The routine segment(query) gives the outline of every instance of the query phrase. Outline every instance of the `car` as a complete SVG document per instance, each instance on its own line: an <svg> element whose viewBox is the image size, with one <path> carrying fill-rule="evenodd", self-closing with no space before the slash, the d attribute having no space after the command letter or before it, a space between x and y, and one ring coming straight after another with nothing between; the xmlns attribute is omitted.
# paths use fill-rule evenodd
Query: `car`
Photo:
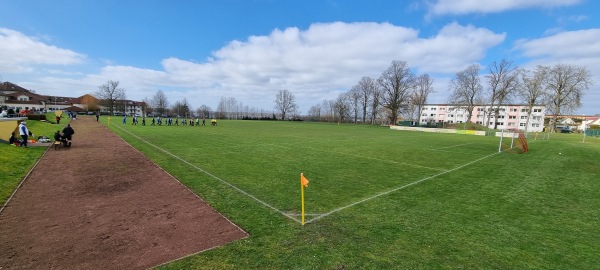
<svg viewBox="0 0 600 270"><path fill-rule="evenodd" d="M559 131L562 133L572 133L572 130L567 128L563 128Z"/></svg>

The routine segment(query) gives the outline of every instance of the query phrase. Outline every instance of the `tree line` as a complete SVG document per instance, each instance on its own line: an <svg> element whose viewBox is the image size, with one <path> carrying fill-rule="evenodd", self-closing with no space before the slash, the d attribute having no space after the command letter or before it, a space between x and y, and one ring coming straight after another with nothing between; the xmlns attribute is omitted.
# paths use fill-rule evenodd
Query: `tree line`
<svg viewBox="0 0 600 270"><path fill-rule="evenodd" d="M553 116L552 126L555 130L558 115L571 113L581 107L582 98L593 82L589 70L581 66L566 64L557 64L553 66L538 65L532 70L520 68L512 61L504 59L498 62L494 61L485 67L475 64L469 66L455 74L448 86L449 95L447 103L466 110L469 122L474 106L487 105L488 110L484 112L484 123L489 123L490 119L499 113L500 108L504 105L517 103L529 106L529 114L535 105L546 105L546 113ZM348 91L340 93L335 100L325 100L309 108L306 119L313 121L396 124L400 117L422 123L422 109L427 102L430 94L435 93L433 86L434 79L428 74L415 74L405 61L394 60L381 74L379 78L363 77ZM153 97L144 99L145 113L163 116L169 115L207 117L223 119L279 119L287 120L301 118L295 97L291 91L286 89L277 91L274 102L275 112L248 106L232 97L222 97L215 111L203 104L194 111L185 98L171 104L163 91L158 90ZM100 87L96 95L104 101L103 105L109 108L112 115L115 110L124 110L125 103L118 101L125 100L125 90L118 87L119 81L109 81Z"/></svg>
<svg viewBox="0 0 600 270"><path fill-rule="evenodd" d="M529 106L529 114L535 105L546 105L546 113L553 116L552 126L555 130L558 115L571 113L581 107L582 98L593 82L589 70L581 66L566 64L557 64L553 66L538 65L534 70L520 68L511 61L504 59L499 62L495 61L485 67L486 71L482 74L482 66L474 64L456 73L448 85L449 94L447 103L465 109L469 122L474 106L487 104L488 110L484 112L484 123L488 123L491 118L499 114L500 106L517 103ZM311 106L308 112L309 119L316 121L357 122L374 124L377 122L391 124L397 124L399 117L422 123L422 110L430 94L434 93L433 80L427 73L418 75L413 72L405 61L392 61L389 67L383 71L379 78L364 77L348 91L342 93L334 100L325 100L318 104Z"/></svg>

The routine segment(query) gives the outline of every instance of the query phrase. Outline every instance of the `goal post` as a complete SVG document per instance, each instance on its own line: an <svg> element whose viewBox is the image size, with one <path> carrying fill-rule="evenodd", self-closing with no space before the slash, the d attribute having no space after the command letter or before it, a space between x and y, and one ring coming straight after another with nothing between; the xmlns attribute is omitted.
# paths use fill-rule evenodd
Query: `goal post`
<svg viewBox="0 0 600 270"><path fill-rule="evenodd" d="M503 131L496 134L500 137L499 146L499 152L503 151L507 152L520 154L528 152L528 144L526 136L522 133L517 131Z"/></svg>

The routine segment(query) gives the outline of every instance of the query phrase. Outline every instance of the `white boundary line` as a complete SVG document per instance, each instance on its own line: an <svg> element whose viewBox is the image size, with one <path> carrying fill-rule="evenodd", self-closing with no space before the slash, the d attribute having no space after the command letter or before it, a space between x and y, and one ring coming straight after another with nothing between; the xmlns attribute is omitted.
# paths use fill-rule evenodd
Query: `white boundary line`
<svg viewBox="0 0 600 270"><path fill-rule="evenodd" d="M337 208L329 212L323 214L307 221L304 223L311 223L329 215L362 203L385 195L420 183L434 178L457 170L487 158L491 157L500 153L499 151L494 153L483 157L460 166L454 168L447 171L436 174L422 179L402 186L398 187L392 189L375 195L358 201L342 207Z"/></svg>
<svg viewBox="0 0 600 270"><path fill-rule="evenodd" d="M220 178L197 166L187 161L180 157L173 154L168 151L161 148L130 132L118 126L116 127L125 132L139 140L177 159L188 165L205 174L223 183L237 191L253 199L263 205L286 217L299 223L301 223L301 221L291 215L286 213L263 201L259 199L238 187Z"/></svg>
<svg viewBox="0 0 600 270"><path fill-rule="evenodd" d="M474 144L476 143L463 143L465 144L461 144L450 146L444 147L432 149L432 150L436 151L437 150L450 148L462 146L467 145Z"/></svg>
<svg viewBox="0 0 600 270"><path fill-rule="evenodd" d="M417 181L382 192L372 196L338 208L323 214L305 214L305 216L312 216L316 215L317 217L304 222L307 223L312 223L330 215L340 211L362 203L391 193L417 184L457 170L493 156L502 152L496 152L491 154L446 171L430 176L424 178ZM249 197L280 214L296 222L300 223L302 222L294 217L298 214L289 214L282 211L259 199L245 191L230 183L187 161L153 144L121 127L116 126L121 130L143 142L177 159L205 174L223 183L237 191Z"/></svg>

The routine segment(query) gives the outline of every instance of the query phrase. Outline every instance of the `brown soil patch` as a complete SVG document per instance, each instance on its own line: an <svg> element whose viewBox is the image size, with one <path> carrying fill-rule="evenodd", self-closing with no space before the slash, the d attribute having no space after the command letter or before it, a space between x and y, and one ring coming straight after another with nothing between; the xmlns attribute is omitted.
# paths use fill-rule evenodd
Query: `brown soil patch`
<svg viewBox="0 0 600 270"><path fill-rule="evenodd" d="M131 146L90 117L82 117L70 123L76 132L72 147L55 151L53 147L48 150L0 215L0 269L144 269L219 246L249 235L218 213L189 190Z"/></svg>

